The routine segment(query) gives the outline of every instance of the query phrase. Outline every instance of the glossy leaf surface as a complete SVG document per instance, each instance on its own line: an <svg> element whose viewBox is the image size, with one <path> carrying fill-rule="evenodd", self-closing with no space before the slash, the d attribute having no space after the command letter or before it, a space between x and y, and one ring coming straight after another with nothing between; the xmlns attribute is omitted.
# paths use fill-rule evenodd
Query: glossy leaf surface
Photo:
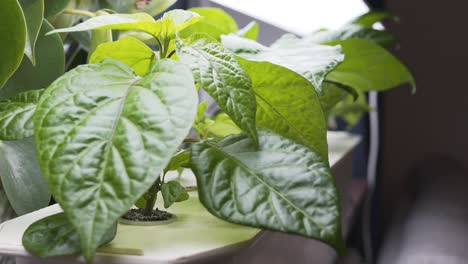
<svg viewBox="0 0 468 264"><path fill-rule="evenodd" d="M52 257L77 254L81 252L80 245L80 237L73 225L69 221L64 213L60 213L49 216L38 221L29 226L23 235L22 244L30 252L40 257ZM100 245L104 245L112 241L116 234L117 230L117 224L113 224L105 234L99 244Z"/></svg>
<svg viewBox="0 0 468 264"><path fill-rule="evenodd" d="M79 66L61 77L50 86L42 96L35 114L35 135L41 169L48 182L53 194L80 235L82 251L87 261L92 260L99 242L109 227L139 199L143 194L157 179L187 134L195 117L197 105L197 96L190 70L180 63L170 60L159 60L144 78L136 77L129 67L117 61L107 60L102 63Z"/></svg>
<svg viewBox="0 0 468 264"><path fill-rule="evenodd" d="M35 65L35 46L42 23L44 15L44 4L43 0L19 0L22 9L26 20L27 31L26 38L25 54L30 60Z"/></svg>
<svg viewBox="0 0 468 264"><path fill-rule="evenodd" d="M196 81L200 83L202 87L217 103L222 110L244 131L256 141L255 115L256 111L256 103L249 76L237 61L233 53L226 49L218 42L204 38L203 35L198 35L186 42L178 39L176 45L177 54L181 61L190 66Z"/></svg>
<svg viewBox="0 0 468 264"><path fill-rule="evenodd" d="M133 37L125 37L114 42L104 43L98 46L95 52L90 57L89 63L95 63L103 61L105 59L115 59L126 64L134 70L136 74L140 76L144 76L149 70L151 65L155 62L156 58L154 52L147 45Z"/></svg>
<svg viewBox="0 0 468 264"><path fill-rule="evenodd" d="M321 108L319 98L313 86L308 81L298 74L286 68L267 62L254 62L246 60L240 60L241 64L247 72L252 77L252 86L257 99L257 126L260 128L266 128L306 146L312 149L326 161L328 158L328 152L326 140L326 124L324 115Z"/></svg>
<svg viewBox="0 0 468 264"><path fill-rule="evenodd" d="M340 249L342 245L340 230L338 195L334 185L334 181L327 164L314 152L309 149L290 140L269 132L259 132L259 145L258 150L252 140L244 135L236 135L228 137L219 142L204 142L194 145L192 152L192 166L197 179L198 190L200 201L213 215L231 222L256 227L297 234L320 240Z"/></svg>
<svg viewBox="0 0 468 264"><path fill-rule="evenodd" d="M164 206L165 208L169 208L173 203L177 202L181 202L186 200L190 197L189 196L187 192L183 186L177 181L169 181L171 182L164 183L162 184L161 189L161 193L164 200Z"/></svg>
<svg viewBox="0 0 468 264"><path fill-rule="evenodd" d="M415 84L414 79L411 73L404 64L402 64L399 60L386 50L370 40L362 39L349 39L349 40L333 42L331 45L338 44L342 46L347 59L337 67L327 76L327 80L349 86L362 91L384 91L406 83L410 84L415 92Z"/></svg>
<svg viewBox="0 0 468 264"><path fill-rule="evenodd" d="M43 90L34 90L26 92L20 93L8 100L0 101L0 140L16 140L28 137L32 137L34 133L34 126L33 124L34 114L38 102Z"/></svg>
<svg viewBox="0 0 468 264"><path fill-rule="evenodd" d="M165 171L177 170L181 168L189 168L190 164L191 153L191 149L187 149L178 152L172 157L169 163L166 167Z"/></svg>
<svg viewBox="0 0 468 264"><path fill-rule="evenodd" d="M2 0L0 3L0 16L2 19L2 23L0 23L0 36L2 36L2 41L0 41L0 49L2 52L2 58L0 61L0 88L2 88L5 83L17 69L20 64L23 57L26 41L26 24L24 16L20 6L17 0Z"/></svg>
<svg viewBox="0 0 468 264"><path fill-rule="evenodd" d="M22 61L20 67L8 81L0 92L0 99L10 98L18 93L32 90L36 90L45 88L49 85L64 72L65 57L64 54L62 41L59 35L45 36L46 33L54 28L45 20L43 20L43 24L40 31L36 44L36 65L33 65L29 59L25 57Z"/></svg>
<svg viewBox="0 0 468 264"><path fill-rule="evenodd" d="M11 205L17 214L21 215L35 211L45 207L49 204L51 195L46 182L40 171L37 155L34 145L34 139L31 137L26 139L11 141L6 141L0 142L0 176L3 186Z"/></svg>
<svg viewBox="0 0 468 264"><path fill-rule="evenodd" d="M237 32L238 28L236 21L228 14L224 10L217 8L192 8L188 10L198 14L204 18L198 23L186 29L180 33L180 36L185 38L197 33L203 33L208 35L217 40L223 35Z"/></svg>
<svg viewBox="0 0 468 264"><path fill-rule="evenodd" d="M246 59L254 61L264 61L273 63L287 68L298 73L311 82L317 91L321 91L321 85L326 75L345 59L340 46L328 46L311 43L295 37L287 36L282 38L276 42L270 47L261 47L261 45L253 41L231 34L227 36L222 37L222 43L232 50L238 55Z"/></svg>

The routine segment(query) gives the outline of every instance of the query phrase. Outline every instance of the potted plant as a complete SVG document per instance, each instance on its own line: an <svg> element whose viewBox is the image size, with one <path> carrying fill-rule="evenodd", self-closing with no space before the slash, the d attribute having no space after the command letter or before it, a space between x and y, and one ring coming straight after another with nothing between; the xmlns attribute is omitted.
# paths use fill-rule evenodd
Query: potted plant
<svg viewBox="0 0 468 264"><path fill-rule="evenodd" d="M92 262L98 247L112 240L120 218L157 221L171 219L170 205L188 199L187 190L176 180L170 180L165 177L168 171L189 168L195 173L199 200L211 214L232 223L296 234L323 241L341 252L344 248L340 230L338 196L329 166L326 134L328 117L335 105L349 96L356 98L361 92L373 90L381 91L414 81L408 69L383 47L393 41L389 33L372 29L374 23L388 17L387 13L378 12L366 14L337 31L320 31L303 38L285 35L268 48L256 42L258 27L254 22L239 30L234 20L220 9L202 8L169 11L157 20L147 13L139 12L123 14L106 8L94 11L74 9L65 9L69 13L88 17L84 21L73 26L54 30L43 24L39 36L47 38L69 33L91 32L88 63L70 69L47 86L25 91L12 84L0 106L0 138L6 146L29 140L36 148L30 155L33 165L41 169L35 174L48 183L40 192L53 196L65 212L39 220L24 233L23 244L28 250L42 257L81 253L88 262ZM213 117L205 115L206 102L198 102L198 88L209 94L221 109L221 113ZM153 208L159 191L169 212ZM53 241L56 245L47 245L50 237L65 233L72 234ZM7 0L9 5L21 11L21 7L16 0ZM2 72L3 79L7 80L14 67ZM7 148L11 153L20 148ZM8 199L16 199L11 191Z"/></svg>

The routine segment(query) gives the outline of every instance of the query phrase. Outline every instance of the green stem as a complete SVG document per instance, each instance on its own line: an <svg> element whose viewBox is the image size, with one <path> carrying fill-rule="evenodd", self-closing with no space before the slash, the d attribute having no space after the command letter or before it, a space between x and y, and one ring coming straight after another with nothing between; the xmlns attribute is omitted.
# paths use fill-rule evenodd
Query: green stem
<svg viewBox="0 0 468 264"><path fill-rule="evenodd" d="M171 58L173 54L175 54L176 51L174 50L172 50L167 57L167 58Z"/></svg>
<svg viewBox="0 0 468 264"><path fill-rule="evenodd" d="M148 216L151 215L152 212L156 203L157 198L157 194L160 190L161 180L161 178L158 178L148 191L149 197L147 201L146 200L146 205L144 210L144 214Z"/></svg>
<svg viewBox="0 0 468 264"><path fill-rule="evenodd" d="M68 14L78 15L82 16L91 17L89 18L97 16L94 14L96 13L88 12L90 11L75 9L67 8L63 10L63 13Z"/></svg>

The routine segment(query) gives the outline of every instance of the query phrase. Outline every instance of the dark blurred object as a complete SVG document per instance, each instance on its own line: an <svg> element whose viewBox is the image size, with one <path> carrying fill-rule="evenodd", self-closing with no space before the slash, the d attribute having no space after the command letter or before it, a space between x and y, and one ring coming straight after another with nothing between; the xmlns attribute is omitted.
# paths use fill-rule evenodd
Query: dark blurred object
<svg viewBox="0 0 468 264"><path fill-rule="evenodd" d="M468 263L468 252L467 248L468 242L468 193L466 189L468 185L468 171L460 162L448 157L436 155L417 163L409 176L413 179L411 195L407 195L407 203L400 204L397 218L390 227L386 241L383 246L379 264L411 264L415 263L434 264L461 264Z"/></svg>

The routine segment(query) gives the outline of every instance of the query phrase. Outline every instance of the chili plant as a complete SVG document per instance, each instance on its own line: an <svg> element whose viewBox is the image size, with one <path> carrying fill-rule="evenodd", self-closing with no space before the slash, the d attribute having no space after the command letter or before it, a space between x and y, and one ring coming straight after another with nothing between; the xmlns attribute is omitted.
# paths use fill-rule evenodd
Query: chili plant
<svg viewBox="0 0 468 264"><path fill-rule="evenodd" d="M366 14L336 31L321 31L302 38L287 34L268 47L255 42L259 26L254 22L239 30L233 18L219 9L195 8L190 10L174 10L167 12L158 20L145 13L119 14L107 9L94 12L75 10L71 12L89 16L87 20L74 26L47 32L48 37L58 33L92 32L89 62L65 73L44 89L24 91L7 98L0 105L0 140L12 142L33 136L38 165L54 198L63 209L63 213L40 220L29 227L23 238L23 244L30 251L42 257L81 253L91 263L97 248L114 238L117 220L135 205L144 208L144 214L151 214L157 194L160 190L166 207L189 198L185 189L179 182L166 180L164 175L170 170L191 169L196 176L199 199L209 212L222 219L239 224L297 234L325 242L338 250L342 249L339 200L329 165L326 136L327 118L335 105L347 97L371 90L382 91L406 83L415 84L409 70L385 49L393 40L389 33L372 29L374 23L389 16L385 13ZM209 94L222 110L215 118L205 115L206 102L199 102L198 87ZM114 32L121 32L120 37L114 39Z"/></svg>

